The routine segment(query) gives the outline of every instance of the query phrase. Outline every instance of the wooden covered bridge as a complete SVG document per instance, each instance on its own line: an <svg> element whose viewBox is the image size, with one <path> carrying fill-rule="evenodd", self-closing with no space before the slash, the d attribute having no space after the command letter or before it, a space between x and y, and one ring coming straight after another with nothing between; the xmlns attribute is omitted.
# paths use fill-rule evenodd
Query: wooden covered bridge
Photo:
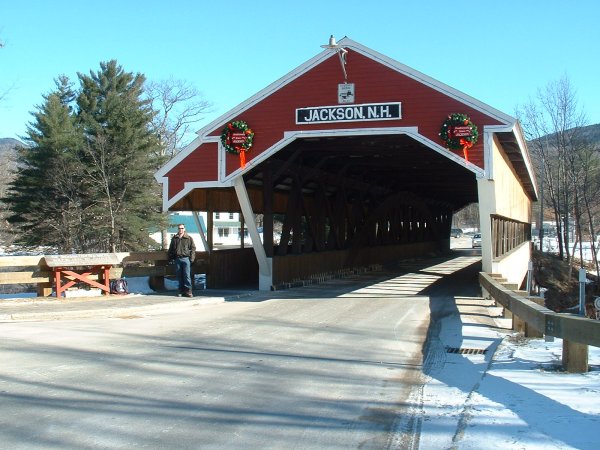
<svg viewBox="0 0 600 450"><path fill-rule="evenodd" d="M403 258L448 250L452 214L470 203L479 203L483 271L501 273L511 282L521 282L526 273L529 254L531 203L537 196L534 177L522 132L515 118L347 38L334 42L308 61L200 130L197 139L158 171L155 178L163 185L165 211L207 211L210 231L213 212L242 212L254 247L233 251L218 279L207 276L209 288L255 281L262 291L284 282L343 269L391 262ZM272 241L274 219L284 222L279 243ZM254 216L262 213L264 244L260 239Z"/></svg>

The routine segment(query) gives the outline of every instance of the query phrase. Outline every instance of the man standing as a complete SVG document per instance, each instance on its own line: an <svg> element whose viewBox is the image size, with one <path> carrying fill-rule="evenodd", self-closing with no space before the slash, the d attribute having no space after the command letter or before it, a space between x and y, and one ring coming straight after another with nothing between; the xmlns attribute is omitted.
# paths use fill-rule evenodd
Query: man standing
<svg viewBox="0 0 600 450"><path fill-rule="evenodd" d="M178 233L173 236L170 245L168 252L169 260L175 262L177 277L179 285L179 296L192 297L191 265L194 261L195 257L195 247L194 242L191 236L185 232L185 226L182 224L178 224Z"/></svg>

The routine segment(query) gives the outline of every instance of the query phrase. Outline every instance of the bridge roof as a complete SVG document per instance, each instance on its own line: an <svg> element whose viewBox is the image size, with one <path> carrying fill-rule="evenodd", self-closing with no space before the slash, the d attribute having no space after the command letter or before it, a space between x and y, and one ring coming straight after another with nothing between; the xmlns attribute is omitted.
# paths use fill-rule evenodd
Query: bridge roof
<svg viewBox="0 0 600 450"><path fill-rule="evenodd" d="M453 211L477 200L476 178L489 176L490 169L485 140L497 138L529 197L536 199L535 182L524 139L516 119L459 91L345 37L338 43L347 50L346 67L349 82L355 86L355 102L339 105L338 87L344 80L338 55L330 50L323 51L200 130L197 138L156 173L156 179L163 184L164 209L239 211L232 185L236 177L243 176L256 213L262 210L260 190L264 181L266 163L270 166L270 176L275 176L274 211L282 210L294 176L311 177L314 181L304 184L303 190L331 189L355 189L357 194L376 191L405 191L448 204ZM441 126L451 113L466 114L479 129L479 140L465 155L462 151L447 149L439 136ZM244 120L255 133L252 149L246 154L247 164L242 168L238 156L227 153L220 142L222 129L234 120Z"/></svg>

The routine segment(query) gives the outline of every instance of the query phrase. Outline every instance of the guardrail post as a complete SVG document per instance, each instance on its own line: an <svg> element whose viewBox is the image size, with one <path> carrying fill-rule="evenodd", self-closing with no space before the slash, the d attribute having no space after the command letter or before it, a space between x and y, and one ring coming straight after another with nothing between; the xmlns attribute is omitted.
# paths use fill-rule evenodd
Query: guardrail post
<svg viewBox="0 0 600 450"><path fill-rule="evenodd" d="M500 306L494 297L487 291L482 287L482 297L486 299L490 299L494 301L494 306ZM493 274L489 274L489 276L500 283L508 281L504 278L503 278L501 274L495 274L491 273Z"/></svg>
<svg viewBox="0 0 600 450"><path fill-rule="evenodd" d="M524 334L525 335L527 335L527 326L526 322L525 322L518 317L514 315L512 315L512 330L516 332L520 332Z"/></svg>
<svg viewBox="0 0 600 450"><path fill-rule="evenodd" d="M492 300L494 301L494 305L496 304L495 300L487 290L480 285L481 290L481 294L482 298L488 300Z"/></svg>
<svg viewBox="0 0 600 450"><path fill-rule="evenodd" d="M530 325L531 324L526 323L525 328L525 337L540 338L544 337L544 334L542 330L538 330ZM535 297L531 296L526 298L541 306L545 306L545 302L543 298L539 297Z"/></svg>
<svg viewBox="0 0 600 450"><path fill-rule="evenodd" d="M513 314L513 330L519 332L523 332L524 337L532 337L536 338L543 337L543 332L534 328L529 324L525 321ZM544 298L529 296L528 292L524 290L515 290L514 292L515 294L528 299L544 307Z"/></svg>
<svg viewBox="0 0 600 450"><path fill-rule="evenodd" d="M567 372L576 373L588 372L588 345L575 342L571 342L563 339L562 365Z"/></svg>
<svg viewBox="0 0 600 450"><path fill-rule="evenodd" d="M510 319L512 319L513 323L513 330L517 331L521 331L516 328L516 327L520 327L519 320L518 318L515 318L514 314L511 312L509 308L505 307L503 309L503 318ZM514 291L518 289L518 285L514 283L507 283L504 281L500 281L500 282L504 288Z"/></svg>
<svg viewBox="0 0 600 450"><path fill-rule="evenodd" d="M527 326L526 322L519 317L513 314L512 315L512 327L513 331L520 332L522 332L525 336L527 333ZM517 290L513 292L515 293L515 294L523 297L527 297L527 295L528 295L526 291Z"/></svg>

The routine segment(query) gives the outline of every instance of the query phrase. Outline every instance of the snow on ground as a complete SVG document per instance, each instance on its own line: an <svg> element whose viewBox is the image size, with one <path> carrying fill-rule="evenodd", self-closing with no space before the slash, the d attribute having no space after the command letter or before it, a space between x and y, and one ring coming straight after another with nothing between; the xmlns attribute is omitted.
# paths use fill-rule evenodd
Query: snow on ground
<svg viewBox="0 0 600 450"><path fill-rule="evenodd" d="M427 381L422 393L420 448L427 449L455 448L460 449L598 449L600 439L600 348L589 347L590 372L581 374L566 373L560 370L562 340L526 339L508 330L504 331L479 324L465 324L455 317L448 317L442 320L438 348L444 350L446 346L489 350L486 355L449 354L444 351L434 351L434 361L426 365Z"/></svg>

